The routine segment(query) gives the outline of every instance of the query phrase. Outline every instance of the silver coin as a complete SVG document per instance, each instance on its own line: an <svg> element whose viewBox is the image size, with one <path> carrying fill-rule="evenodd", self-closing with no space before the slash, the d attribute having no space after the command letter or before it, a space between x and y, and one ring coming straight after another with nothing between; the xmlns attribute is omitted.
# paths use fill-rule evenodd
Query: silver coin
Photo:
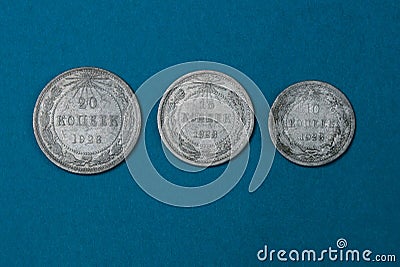
<svg viewBox="0 0 400 267"><path fill-rule="evenodd" d="M270 111L269 118L269 131L273 142L280 153L289 160L300 165L307 166L318 166L326 164L336 159L346 151L353 138L355 130L355 116L351 105L345 95L332 85L318 81L304 81L290 86L281 93L275 101Z"/></svg>
<svg viewBox="0 0 400 267"><path fill-rule="evenodd" d="M207 70L202 70L189 73L179 78L170 85L161 100L158 111L158 128L163 142L170 151L178 158L190 164L198 166L211 166L221 164L235 157L247 145L254 126L254 116L252 103L247 93L240 83L231 77L220 72Z"/></svg>
<svg viewBox="0 0 400 267"><path fill-rule="evenodd" d="M33 121L34 133L39 146L46 156L56 165L70 172L82 174L90 174L99 173L110 169L120 163L133 148L139 136L141 124L141 115L139 105L131 88L120 78L114 74L102 69L90 67L83 67L69 70L57 76L46 85L39 96L34 110Z"/></svg>

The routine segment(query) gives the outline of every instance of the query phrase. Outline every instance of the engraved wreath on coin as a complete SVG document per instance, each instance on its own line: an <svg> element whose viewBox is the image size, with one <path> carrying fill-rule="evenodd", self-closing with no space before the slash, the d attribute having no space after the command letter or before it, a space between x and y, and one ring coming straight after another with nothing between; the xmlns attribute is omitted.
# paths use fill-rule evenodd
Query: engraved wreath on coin
<svg viewBox="0 0 400 267"><path fill-rule="evenodd" d="M290 160L298 164L308 166L317 166L325 164L332 161L341 155L347 148L351 142L355 129L355 119L353 110L350 103L344 95L336 88L326 83L315 81L308 81L295 84L286 89L278 96L271 109L269 119L269 125L271 137L278 150L284 156Z"/></svg>
<svg viewBox="0 0 400 267"><path fill-rule="evenodd" d="M207 166L220 164L236 156L246 145L253 129L254 123L254 117L252 103L244 88L238 82L228 75L218 72L205 70L192 72L181 77L168 88L160 103L158 113L158 126L162 140L167 147L175 156L188 163L199 166Z"/></svg>
<svg viewBox="0 0 400 267"><path fill-rule="evenodd" d="M43 90L39 97L35 107L33 124L36 138L40 147L48 158L58 166L72 172L85 174L98 173L109 169L120 163L132 149L139 136L141 121L139 105L134 94L127 84L115 75L102 69L87 67L69 70L54 78Z"/></svg>

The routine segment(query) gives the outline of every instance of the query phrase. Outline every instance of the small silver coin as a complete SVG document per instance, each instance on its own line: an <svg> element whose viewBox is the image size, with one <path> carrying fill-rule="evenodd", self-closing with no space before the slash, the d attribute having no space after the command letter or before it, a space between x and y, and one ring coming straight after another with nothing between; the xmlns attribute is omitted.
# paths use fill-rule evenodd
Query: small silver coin
<svg viewBox="0 0 400 267"><path fill-rule="evenodd" d="M158 111L158 128L163 142L170 151L177 157L187 163L198 166L211 166L221 164L235 157L247 145L254 126L254 116L252 103L247 93L240 83L231 77L221 72L206 70L202 70L189 73L179 78L170 85L161 100Z"/></svg>
<svg viewBox="0 0 400 267"><path fill-rule="evenodd" d="M304 81L290 86L281 93L274 102L269 115L269 131L273 142L280 153L289 160L300 165L307 166L318 166L326 164L336 159L346 151L353 138L355 130L355 117L354 112L350 103L343 93L333 86L324 82L314 81Z"/></svg>
<svg viewBox="0 0 400 267"><path fill-rule="evenodd" d="M56 165L70 172L82 174L90 174L99 173L110 169L119 164L132 150L138 139L141 126L141 115L138 102L131 88L120 78L114 74L102 69L91 67L83 67L69 70L57 76L46 85L39 96L34 110L33 121L34 133L39 146L46 156Z"/></svg>

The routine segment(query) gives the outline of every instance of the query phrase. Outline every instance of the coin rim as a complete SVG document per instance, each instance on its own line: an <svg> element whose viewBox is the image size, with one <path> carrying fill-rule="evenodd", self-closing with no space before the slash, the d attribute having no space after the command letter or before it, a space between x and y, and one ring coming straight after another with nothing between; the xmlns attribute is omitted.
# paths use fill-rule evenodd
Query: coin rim
<svg viewBox="0 0 400 267"><path fill-rule="evenodd" d="M283 157L292 162L301 166L309 167L313 167L322 166L330 163L334 161L343 155L347 150L353 141L356 128L356 120L355 113L353 107L351 103L343 92L334 86L328 83L323 81L313 80L307 80L292 84L281 92L276 98L269 112L268 125L270 136L273 143L276 148ZM299 160L293 158L282 150L280 146L277 146L276 133L277 133L274 120L273 112L280 101L280 99L286 92L290 91L299 87L310 83L315 84L321 85L329 90L331 90L336 94L343 99L350 108L351 112L350 117L352 118L351 125L351 130L348 138L342 148L337 153L330 157L324 160L316 162L306 162Z"/></svg>
<svg viewBox="0 0 400 267"><path fill-rule="evenodd" d="M130 86L121 77L110 71L97 67L84 66L65 70L50 80L41 91L35 103L33 114L33 129L36 142L43 153L51 162L62 169L75 174L93 175L105 172L119 165L131 153L139 138L142 122L140 105L134 92ZM132 101L137 114L135 122L138 126L135 131L133 131L129 137L128 145L127 147L123 146L123 150L119 156L114 160L106 164L102 167L97 166L89 167L85 167L83 170L78 167L71 167L56 160L53 155L49 152L47 147L43 143L43 139L41 136L38 123L40 106L44 96L52 86L53 84L72 72L82 71L83 70L91 70L103 72L111 76L121 83L122 87L131 91Z"/></svg>
<svg viewBox="0 0 400 267"><path fill-rule="evenodd" d="M205 167L215 166L220 165L232 159L242 152L243 150L249 143L254 130L254 124L255 120L254 115L254 108L251 99L243 85L231 76L219 71L211 70L198 70L187 73L174 80L168 87L164 93L161 99L158 107L157 118L157 123L158 129L161 139L163 143L174 156L183 161L194 166ZM191 76L202 73L209 73L219 75L224 77L230 80L237 84L244 96L245 100L253 115L251 117L251 121L248 134L247 135L247 141L242 143L234 153L230 153L230 156L220 160L209 163L202 163L194 162L185 158L179 154L170 146L165 137L161 128L161 118L162 106L163 106L167 96L170 92L175 89L176 85L183 80ZM236 92L238 91L230 90Z"/></svg>

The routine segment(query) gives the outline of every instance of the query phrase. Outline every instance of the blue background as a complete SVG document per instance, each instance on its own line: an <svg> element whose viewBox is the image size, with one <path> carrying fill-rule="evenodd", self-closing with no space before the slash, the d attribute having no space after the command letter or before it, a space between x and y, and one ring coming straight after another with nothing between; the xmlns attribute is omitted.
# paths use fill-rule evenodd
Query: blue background
<svg viewBox="0 0 400 267"><path fill-rule="evenodd" d="M248 266L272 264L257 262L256 253L266 244L275 249L324 249L335 245L338 238L345 237L351 248L370 249L375 253L394 253L400 259L400 181L398 172L399 130L399 91L400 5L397 1L256 1L149 1L78 1L4 1L0 3L0 105L1 117L0 168L0 265L153 265ZM194 60L216 61L235 67L249 76L259 86L270 104L285 87L295 82L312 79L328 81L342 90L352 102L357 118L357 131L353 142L347 153L333 163L319 168L306 168L290 163L278 153L267 179L257 192L250 194L246 191L256 164L251 164L239 184L224 198L207 206L189 209L170 207L149 197L133 181L125 164L103 174L91 176L74 175L59 169L44 156L35 142L32 127L32 113L36 99L45 84L62 71L79 66L97 66L117 73L135 89L153 74L171 65ZM259 129L255 130L250 146L259 146ZM153 130L149 137L159 144L158 132ZM257 158L257 148L251 154L254 163ZM208 173L220 173L222 166ZM166 165L164 172L175 171Z"/></svg>

